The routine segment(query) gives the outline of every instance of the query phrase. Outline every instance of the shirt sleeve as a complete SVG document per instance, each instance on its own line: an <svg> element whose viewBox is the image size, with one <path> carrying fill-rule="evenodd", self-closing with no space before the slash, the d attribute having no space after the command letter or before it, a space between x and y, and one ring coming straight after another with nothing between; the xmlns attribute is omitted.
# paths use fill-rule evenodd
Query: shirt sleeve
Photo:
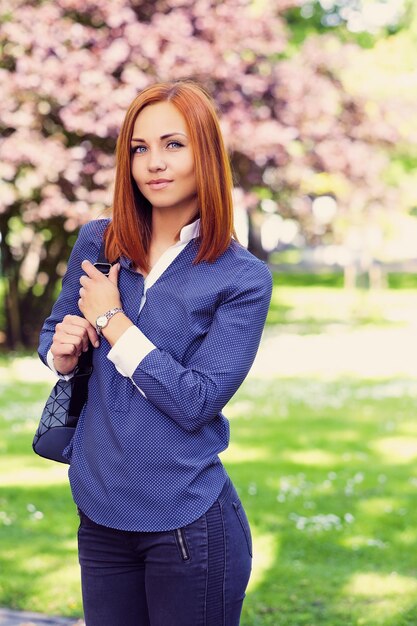
<svg viewBox="0 0 417 626"><path fill-rule="evenodd" d="M155 345L144 335L140 329L133 325L126 330L115 343L107 355L109 360L113 362L119 372L126 377L131 377L139 364L147 355L151 350L155 349Z"/></svg>
<svg viewBox="0 0 417 626"><path fill-rule="evenodd" d="M272 290L271 274L265 263L256 262L240 276L235 288L216 310L209 330L202 343L186 364L179 363L167 352L156 348L151 350L138 364L131 376L133 382L143 393L148 400L178 423L184 430L192 432L200 429L214 418L235 393L247 375L257 353L269 306Z"/></svg>
<svg viewBox="0 0 417 626"><path fill-rule="evenodd" d="M54 358L52 353L50 349L49 348L46 358L46 363L53 373L54 373L62 380L63 380L67 381L74 377L74 372L70 372L69 374L64 375L59 372L58 371L55 367L54 362Z"/></svg>

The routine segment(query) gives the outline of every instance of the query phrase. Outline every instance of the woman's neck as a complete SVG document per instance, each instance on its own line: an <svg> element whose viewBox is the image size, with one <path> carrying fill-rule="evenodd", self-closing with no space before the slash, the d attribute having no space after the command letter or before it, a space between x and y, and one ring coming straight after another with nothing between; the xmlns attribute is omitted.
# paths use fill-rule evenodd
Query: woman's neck
<svg viewBox="0 0 417 626"><path fill-rule="evenodd" d="M172 245L179 240L179 234L182 228L187 224L191 222L196 215L196 209L194 208L179 213L170 209L164 209L152 208L152 227L151 244L157 242L160 244Z"/></svg>
<svg viewBox="0 0 417 626"><path fill-rule="evenodd" d="M148 258L150 269L152 268L166 249L178 242L181 229L187 224L192 222L193 218L197 220L197 209L194 207L180 213L171 209L152 209L152 233L148 253ZM136 269L146 277L148 273L141 268Z"/></svg>

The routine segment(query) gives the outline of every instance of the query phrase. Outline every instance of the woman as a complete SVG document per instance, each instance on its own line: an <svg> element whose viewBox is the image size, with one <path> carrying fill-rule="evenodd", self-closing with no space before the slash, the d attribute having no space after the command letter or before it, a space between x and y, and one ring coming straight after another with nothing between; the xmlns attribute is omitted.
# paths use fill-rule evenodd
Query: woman
<svg viewBox="0 0 417 626"><path fill-rule="evenodd" d="M90 340L95 348L88 398L71 445L66 449L72 493L80 515L79 544L84 611L87 626L237 626L251 567L251 537L247 519L237 494L217 455L229 445L229 426L221 411L246 377L258 348L271 296L271 276L267 267L233 239L232 182L230 167L212 101L197 84L186 82L154 84L136 97L127 112L117 144L117 168L112 219L94 221L84 226L72 251L61 292L41 332L40 357L60 375L69 377ZM107 257L113 265L107 278L94 267L104 237Z"/></svg>

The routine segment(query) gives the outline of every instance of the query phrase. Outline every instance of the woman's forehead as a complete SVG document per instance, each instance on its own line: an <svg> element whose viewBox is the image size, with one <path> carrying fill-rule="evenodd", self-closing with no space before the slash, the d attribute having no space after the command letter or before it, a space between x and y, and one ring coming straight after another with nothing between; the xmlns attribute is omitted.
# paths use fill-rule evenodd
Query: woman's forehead
<svg viewBox="0 0 417 626"><path fill-rule="evenodd" d="M175 105L170 102L159 102L147 106L139 113L135 121L133 132L133 137L138 137L146 139L145 134L154 137L160 137L167 134L180 133L187 135L187 126L185 118Z"/></svg>

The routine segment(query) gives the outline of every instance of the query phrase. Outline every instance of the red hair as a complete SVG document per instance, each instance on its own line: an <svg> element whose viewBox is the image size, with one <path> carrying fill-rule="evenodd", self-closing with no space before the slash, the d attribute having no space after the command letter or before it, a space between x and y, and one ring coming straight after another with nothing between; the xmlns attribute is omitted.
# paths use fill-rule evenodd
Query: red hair
<svg viewBox="0 0 417 626"><path fill-rule="evenodd" d="M127 112L117 141L116 158L116 175L112 219L106 231L106 257L112 262L122 255L132 260L136 266L146 271L149 270L148 254L151 236L151 206L138 189L131 173L131 141L135 122L138 115L146 106L166 101L172 102L184 117L187 125L193 150L198 202L198 216L201 220L200 226L199 249L195 262L205 261L213 262L229 247L231 237L235 235L233 226L232 177L229 159L223 140L216 112L212 100L202 87L190 81L180 81L154 84L142 91L131 104Z"/></svg>

